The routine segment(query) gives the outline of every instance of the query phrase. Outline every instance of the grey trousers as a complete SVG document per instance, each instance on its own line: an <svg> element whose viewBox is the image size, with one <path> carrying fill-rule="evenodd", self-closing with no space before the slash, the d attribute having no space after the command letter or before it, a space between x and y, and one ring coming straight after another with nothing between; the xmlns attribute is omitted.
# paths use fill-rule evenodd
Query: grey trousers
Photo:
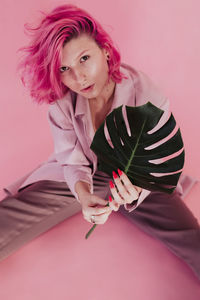
<svg viewBox="0 0 200 300"><path fill-rule="evenodd" d="M0 203L0 261L17 251L19 248L64 220L81 211L81 205L74 197L65 182L60 182L44 180L32 184L21 189L13 196L7 195ZM163 242L173 253L184 261L194 272L200 280L200 228L197 220L189 210L176 192L170 195L158 192L152 192L141 204L138 208L130 213L124 209L123 204L118 211L144 231L150 235ZM94 193L100 197L107 200L110 193L109 181L111 178L103 172L96 171L93 178L94 186Z"/></svg>

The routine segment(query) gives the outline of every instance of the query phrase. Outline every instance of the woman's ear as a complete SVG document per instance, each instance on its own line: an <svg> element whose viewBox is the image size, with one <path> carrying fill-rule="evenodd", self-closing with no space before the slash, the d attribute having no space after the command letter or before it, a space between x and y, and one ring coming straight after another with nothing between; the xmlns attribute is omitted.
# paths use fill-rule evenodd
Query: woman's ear
<svg viewBox="0 0 200 300"><path fill-rule="evenodd" d="M104 48L104 50L103 48L104 54L107 60L111 59L110 58L110 55L108 50Z"/></svg>

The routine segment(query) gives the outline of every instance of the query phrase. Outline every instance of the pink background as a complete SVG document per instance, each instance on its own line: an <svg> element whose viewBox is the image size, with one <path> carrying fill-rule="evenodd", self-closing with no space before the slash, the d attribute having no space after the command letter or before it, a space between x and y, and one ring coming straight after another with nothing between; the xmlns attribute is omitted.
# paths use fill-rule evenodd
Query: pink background
<svg viewBox="0 0 200 300"><path fill-rule="evenodd" d="M200 158L198 154L198 148L200 120L199 115L200 104L199 100L200 90L199 78L200 56L200 24L199 11L200 5L198 0L174 0L166 1L154 0L148 1L142 0L138 1L124 0L99 2L99 1L80 0L72 2L85 8L99 20L110 34L121 52L122 60L147 73L162 89L164 94L170 99L172 110L181 128L185 144L186 154L185 172L199 179ZM1 35L0 61L1 91L0 132L1 141L0 156L0 166L3 171L0 175L0 189L34 168L41 162L45 160L53 150L52 140L46 119L47 105L38 106L33 103L27 92L22 85L16 70L18 56L16 52L19 47L27 44L28 40L23 31L23 23L28 22L35 22L40 17L39 10L51 10L55 5L66 3L62 1L51 1L47 0L33 1L19 1L3 0L0 5Z"/></svg>
<svg viewBox="0 0 200 300"><path fill-rule="evenodd" d="M191 290L194 296L193 300L199 299L200 293L199 288L191 272L178 260L159 243L148 237L132 226L122 217L116 214L111 217L108 223L99 229L87 244L82 239L83 233L87 232L89 224L82 220L81 213L66 221L22 249L15 255L1 263L0 274L0 281L4 288L0 290L3 295L2 299L13 299L12 295L19 286L17 299L54 299L58 294L58 299L79 299L79 295L84 299L129 299L153 299L188 299ZM200 103L199 99L200 91L199 77L200 59L200 2L196 0L112 0L106 1L81 0L72 2L87 10L96 17L112 37L121 53L122 61L130 64L134 67L145 72L162 88L163 92L171 100L171 108L181 129L185 145L186 154L185 173L199 179L199 172L200 160L199 153ZM47 158L53 152L53 143L46 117L47 105L38 106L32 102L27 92L22 85L16 71L18 55L15 51L22 46L27 44L28 40L23 31L24 22L34 23L40 17L39 10L49 10L67 1L31 0L2 0L0 6L0 18L1 22L0 31L1 38L0 73L1 100L0 121L0 136L1 140L0 157L0 191L3 196L2 188L9 184L34 168ZM200 221L199 203L198 201L200 189L198 183L185 201ZM63 264L58 258L69 254L74 260L76 265L67 266L63 269ZM65 240L65 235L78 246L77 255ZM94 254L94 248L102 246L98 253L99 262ZM73 229L79 223L79 232L72 235ZM52 275L49 271L50 267L60 275ZM70 285L65 292L65 277ZM30 278L25 276L28 265ZM55 296L51 290L51 284L54 284ZM54 246L51 258L48 251ZM158 256L163 263L159 265L157 261ZM80 291L75 291L77 283L80 287ZM26 286L19 282L24 278ZM118 234L113 236L117 225ZM41 273L43 277L38 277L39 267ZM137 279L133 276L133 271L137 273ZM159 290L157 282L158 278L161 289ZM136 261L132 260L129 264L131 258L137 257ZM168 276L172 278L169 286ZM145 250L148 244L148 256ZM136 264L141 260L145 264ZM148 289L142 288L143 283ZM131 236L137 237L137 242ZM7 289L11 284L13 289ZM78 272L73 275L74 269ZM101 292L97 289L102 286ZM165 266L164 262L170 263ZM34 254L36 250L37 259ZM38 263L37 268L34 261ZM22 276L20 280L18 273ZM57 239L56 243L52 242Z"/></svg>

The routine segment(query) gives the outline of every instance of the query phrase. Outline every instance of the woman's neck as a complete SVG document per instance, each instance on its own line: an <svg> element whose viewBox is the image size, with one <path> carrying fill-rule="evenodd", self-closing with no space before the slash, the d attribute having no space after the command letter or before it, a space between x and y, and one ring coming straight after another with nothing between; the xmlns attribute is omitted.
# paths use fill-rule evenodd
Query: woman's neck
<svg viewBox="0 0 200 300"><path fill-rule="evenodd" d="M112 101L114 97L115 88L116 84L113 80L110 80L106 87L105 88L103 92L103 94L96 98L94 98L88 99L90 104L90 106L92 106L96 108L98 111L98 107L100 109L105 106L108 106Z"/></svg>

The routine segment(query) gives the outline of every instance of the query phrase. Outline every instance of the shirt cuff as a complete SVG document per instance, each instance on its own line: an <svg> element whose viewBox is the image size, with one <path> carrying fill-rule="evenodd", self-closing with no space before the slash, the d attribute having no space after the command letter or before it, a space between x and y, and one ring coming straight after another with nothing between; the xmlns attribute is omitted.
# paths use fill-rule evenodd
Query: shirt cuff
<svg viewBox="0 0 200 300"><path fill-rule="evenodd" d="M78 168L75 170L71 167L64 167L64 176L69 189L71 189L70 190L79 203L80 203L80 201L78 195L75 190L75 186L76 182L81 181L87 182L90 186L90 193L93 194L93 179L90 173L91 172L89 168L86 167Z"/></svg>
<svg viewBox="0 0 200 300"><path fill-rule="evenodd" d="M124 208L127 210L129 211L127 212L131 212L137 208L144 200L151 192L151 191L144 189L142 189L142 192L140 194L138 199L133 201L132 203L128 204L129 203L124 204Z"/></svg>

